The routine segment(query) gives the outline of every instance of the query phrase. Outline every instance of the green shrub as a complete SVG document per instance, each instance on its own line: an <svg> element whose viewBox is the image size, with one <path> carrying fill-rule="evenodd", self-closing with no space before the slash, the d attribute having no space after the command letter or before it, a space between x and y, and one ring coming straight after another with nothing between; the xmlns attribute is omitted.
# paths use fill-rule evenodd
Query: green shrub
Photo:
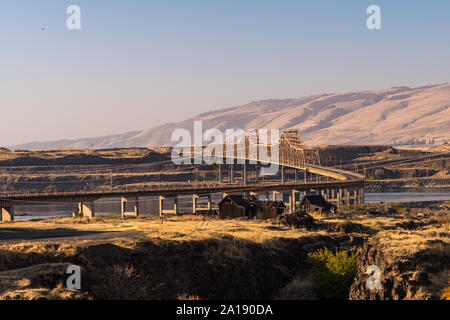
<svg viewBox="0 0 450 320"><path fill-rule="evenodd" d="M346 300L348 299L350 287L353 282L357 272L357 260L358 252L354 250L349 252L345 250L332 252L326 248L308 254L308 259L312 266L313 281L314 281L317 295L319 299Z"/></svg>

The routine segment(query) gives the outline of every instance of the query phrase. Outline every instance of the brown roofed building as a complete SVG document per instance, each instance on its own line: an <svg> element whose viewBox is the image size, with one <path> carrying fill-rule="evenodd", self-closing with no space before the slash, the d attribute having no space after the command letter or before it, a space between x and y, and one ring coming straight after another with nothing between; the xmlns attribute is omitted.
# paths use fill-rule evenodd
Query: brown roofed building
<svg viewBox="0 0 450 320"><path fill-rule="evenodd" d="M280 214L284 213L286 207L282 201L265 201L262 207L261 218L264 219L272 219L279 215Z"/></svg>
<svg viewBox="0 0 450 320"><path fill-rule="evenodd" d="M327 201L320 195L307 195L303 197L300 203L300 209L307 213L311 213L314 217L321 216L326 216L332 213L335 214L337 213L337 206L332 204Z"/></svg>
<svg viewBox="0 0 450 320"><path fill-rule="evenodd" d="M252 218L256 216L258 209L258 205L254 201L250 201L238 195L227 195L219 204L219 218L223 219L230 218L247 217Z"/></svg>

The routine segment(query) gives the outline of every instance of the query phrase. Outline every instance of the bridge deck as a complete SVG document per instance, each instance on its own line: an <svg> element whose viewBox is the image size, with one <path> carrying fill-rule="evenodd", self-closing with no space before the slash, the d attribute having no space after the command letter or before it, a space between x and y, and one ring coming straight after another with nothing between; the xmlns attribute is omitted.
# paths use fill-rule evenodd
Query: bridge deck
<svg viewBox="0 0 450 320"><path fill-rule="evenodd" d="M131 197L154 196L161 195L167 197L171 197L177 195L188 195L192 194L205 195L215 193L254 192L263 192L272 190L283 191L295 189L301 192L313 189L318 190L359 186L365 182L362 178L357 180L335 181L309 182L263 183L251 185L237 184L223 184L182 185L178 184L153 187L138 188L134 189L126 188L116 189L109 191L91 191L69 192L39 193L17 194L6 194L0 195L0 204L4 206L26 204L53 203L61 203L91 201L101 198L118 197Z"/></svg>

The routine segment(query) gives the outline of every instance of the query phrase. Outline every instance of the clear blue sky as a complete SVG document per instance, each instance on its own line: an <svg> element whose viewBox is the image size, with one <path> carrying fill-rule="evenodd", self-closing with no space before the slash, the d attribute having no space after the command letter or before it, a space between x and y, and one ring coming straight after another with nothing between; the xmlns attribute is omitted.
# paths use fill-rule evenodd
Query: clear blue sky
<svg viewBox="0 0 450 320"><path fill-rule="evenodd" d="M178 121L202 112L234 106L261 99L297 97L320 93L384 88L394 86L418 86L448 82L450 73L450 1L352 0L271 1L261 0L183 0L120 0L32 0L1 0L0 5L0 100L2 113L0 129L0 146L33 141L96 136L145 129L168 122ZM369 31L366 27L366 8L371 4L378 4L382 11L382 30ZM66 9L71 3L81 6L82 29L77 31L66 30Z"/></svg>

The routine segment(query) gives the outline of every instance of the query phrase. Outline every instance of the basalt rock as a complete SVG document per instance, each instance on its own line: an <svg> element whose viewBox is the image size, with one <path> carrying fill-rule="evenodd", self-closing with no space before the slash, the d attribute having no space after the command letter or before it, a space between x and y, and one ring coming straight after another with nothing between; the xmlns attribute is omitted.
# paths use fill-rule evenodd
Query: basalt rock
<svg viewBox="0 0 450 320"><path fill-rule="evenodd" d="M357 276L350 290L349 300L420 300L439 299L448 285L448 268L450 260L450 245L448 241L436 240L427 240L414 242L418 235L411 232L405 235L402 240L390 245L384 231L369 240L361 249L357 265L358 269ZM369 281L377 277L376 273L368 272L370 266L380 267L380 289L370 288L370 284L376 283Z"/></svg>

